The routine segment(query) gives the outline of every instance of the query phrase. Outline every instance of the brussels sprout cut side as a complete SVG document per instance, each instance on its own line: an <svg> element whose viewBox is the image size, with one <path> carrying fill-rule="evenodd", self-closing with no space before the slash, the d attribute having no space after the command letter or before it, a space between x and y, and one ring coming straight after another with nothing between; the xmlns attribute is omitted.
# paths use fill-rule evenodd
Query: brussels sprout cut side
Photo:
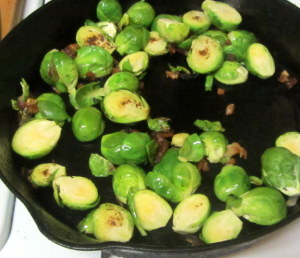
<svg viewBox="0 0 300 258"><path fill-rule="evenodd" d="M168 43L162 38L160 36L158 32L152 31L150 33L150 37L148 42L144 49L145 52L152 56L157 56L166 54L168 51L167 46L168 48Z"/></svg>
<svg viewBox="0 0 300 258"><path fill-rule="evenodd" d="M149 62L149 58L147 53L143 51L139 51L128 55L126 56L120 61L119 66L120 70L123 71L131 72L137 76L142 76L145 71L148 67Z"/></svg>
<svg viewBox="0 0 300 258"><path fill-rule="evenodd" d="M204 13L200 11L193 10L184 14L182 18L184 23L185 23L188 25L189 25L191 31L195 33L200 34L206 31L207 31L211 24L210 20L209 19Z"/></svg>
<svg viewBox="0 0 300 258"><path fill-rule="evenodd" d="M137 77L132 73L128 72L119 72L112 75L107 79L105 83L104 88L105 95L107 94L111 91L121 89L125 89L130 90L136 92L139 86L139 81Z"/></svg>
<svg viewBox="0 0 300 258"><path fill-rule="evenodd" d="M226 85L234 85L244 83L248 78L248 70L243 66L239 63L234 61L225 61L219 70L218 69L214 75L214 78L218 81Z"/></svg>
<svg viewBox="0 0 300 258"><path fill-rule="evenodd" d="M300 157L300 133L298 132L287 132L287 133L280 135L276 140L275 145L278 147L283 147L287 149Z"/></svg>

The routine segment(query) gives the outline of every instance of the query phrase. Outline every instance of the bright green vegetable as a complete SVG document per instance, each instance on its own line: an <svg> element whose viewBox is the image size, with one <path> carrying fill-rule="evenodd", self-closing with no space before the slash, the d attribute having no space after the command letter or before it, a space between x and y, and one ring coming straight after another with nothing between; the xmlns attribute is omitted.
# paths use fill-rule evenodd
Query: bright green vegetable
<svg viewBox="0 0 300 258"><path fill-rule="evenodd" d="M129 15L129 20L130 24L134 24L141 25L145 27L146 27L150 26L155 16L155 11L151 5L143 0L141 1L134 3L136 4L131 5L129 9L127 11L128 17Z"/></svg>
<svg viewBox="0 0 300 258"><path fill-rule="evenodd" d="M96 46L86 46L80 48L77 53L77 58L76 56L75 61L77 65L80 77L81 78L86 78L90 76L97 78L103 77L111 73L113 65L113 59L111 55L104 48Z"/></svg>
<svg viewBox="0 0 300 258"><path fill-rule="evenodd" d="M205 147L203 143L200 139L198 135L195 133L193 134L188 136L185 140L182 146L179 151L179 154L178 159L183 162L188 162L186 161L195 162L199 162L204 157L205 153Z"/></svg>
<svg viewBox="0 0 300 258"><path fill-rule="evenodd" d="M125 204L127 203L127 198L130 191L133 192L144 189L146 188L145 181L145 173L143 169L133 164L123 164L125 165L120 165L116 170L113 177L113 184L112 184L115 195L118 200Z"/></svg>
<svg viewBox="0 0 300 258"><path fill-rule="evenodd" d="M166 132L171 130L169 123L170 119L164 117L160 117L158 118L153 118L155 119L148 118L147 121L148 128L153 131L158 132Z"/></svg>
<svg viewBox="0 0 300 258"><path fill-rule="evenodd" d="M152 56L158 56L166 54L168 51L168 44L164 39L160 37L159 33L155 31L151 31L150 33L150 37L148 42L144 49L145 52Z"/></svg>
<svg viewBox="0 0 300 258"><path fill-rule="evenodd" d="M54 192L54 196L55 200L60 207L64 207L65 206L71 209L80 210L86 210L94 207L98 205L100 198L98 191L94 183L89 179L84 177L76 176L61 176L54 179L52 184Z"/></svg>
<svg viewBox="0 0 300 258"><path fill-rule="evenodd" d="M65 167L55 163L43 163L34 167L29 176L28 177L29 180L34 186L39 187L46 187L51 185L53 180L58 177L61 176L65 176L66 174L66 169Z"/></svg>
<svg viewBox="0 0 300 258"><path fill-rule="evenodd" d="M201 35L193 41L192 45L187 57L187 61L190 68L194 71L202 74L209 73L218 69L222 64L224 59L222 50L221 46L219 42L207 36Z"/></svg>
<svg viewBox="0 0 300 258"><path fill-rule="evenodd" d="M211 205L209 200L207 196L202 194L195 194L186 198L178 204L174 211L173 218L173 230L178 233L183 234L191 234L196 233L200 229L204 222L207 218L209 214L211 209Z"/></svg>
<svg viewBox="0 0 300 258"><path fill-rule="evenodd" d="M206 0L202 3L201 7L204 11L204 13L208 16L211 21L211 23L217 27L218 28L224 31L231 31L237 28L238 25L242 22L242 18L238 11L234 8L228 4L218 1Z"/></svg>
<svg viewBox="0 0 300 258"><path fill-rule="evenodd" d="M18 128L14 135L12 139L12 147L15 152L20 155L26 158L32 159L36 159L45 156L51 152L57 144L61 134L61 127L57 125L54 121L50 121L45 119L37 119L29 122L25 124Z"/></svg>
<svg viewBox="0 0 300 258"><path fill-rule="evenodd" d="M189 25L190 29L193 33L200 34L205 33L203 32L207 31L211 24L210 20L209 19L204 12L194 10L187 12L184 14L182 18L184 23L187 23L185 24Z"/></svg>
<svg viewBox="0 0 300 258"><path fill-rule="evenodd" d="M216 80L226 85L234 85L244 83L248 78L248 70L243 66L239 63L234 61L225 61L221 67L215 72L214 77Z"/></svg>
<svg viewBox="0 0 300 258"><path fill-rule="evenodd" d="M214 182L214 191L218 199L224 202L226 202L227 199L229 195L233 195L237 197L241 196L244 193L249 191L250 189L250 181L249 177L246 172L243 168L235 165L227 165L222 168L222 169L220 173L215 177Z"/></svg>
<svg viewBox="0 0 300 258"><path fill-rule="evenodd" d="M153 21L151 27L151 31L158 31L157 28L157 21L162 18L165 18L179 22L182 22L182 18L179 16L167 14L160 14L156 16Z"/></svg>
<svg viewBox="0 0 300 258"><path fill-rule="evenodd" d="M261 158L262 170L262 178L265 184L273 187L277 189L283 193L289 196L296 196L300 194L300 157L294 154L286 148L282 147L273 147L266 150L263 154Z"/></svg>
<svg viewBox="0 0 300 258"><path fill-rule="evenodd" d="M105 95L109 93L111 91L121 89L125 89L133 91L137 91L139 86L139 81L137 77L132 73L128 72L124 71L126 72L119 72L114 74L109 77L105 83L104 88Z"/></svg>
<svg viewBox="0 0 300 258"><path fill-rule="evenodd" d="M111 163L120 165L128 163L137 164L144 164L151 160L154 154L148 150L157 147L154 140L151 139L147 133L136 132L130 133L120 132L116 132L111 134L107 134L102 137L101 144L101 152L104 157L108 159Z"/></svg>
<svg viewBox="0 0 300 258"><path fill-rule="evenodd" d="M263 45L259 43L252 43L248 48L246 54L245 65L249 72L257 76L262 79L266 79L272 76L275 72L275 66L273 58L271 54L267 48Z"/></svg>
<svg viewBox="0 0 300 258"><path fill-rule="evenodd" d="M218 30L209 30L202 34L204 35L214 39L218 41L222 47L226 45L228 43L229 39L226 33L222 31Z"/></svg>
<svg viewBox="0 0 300 258"><path fill-rule="evenodd" d="M99 103L101 99L102 99L104 95L104 91L99 82L91 82L82 86L76 90L75 98L75 102L76 102L79 108L84 108L92 106Z"/></svg>
<svg viewBox="0 0 300 258"><path fill-rule="evenodd" d="M115 42L117 46L117 50L120 55L130 54L143 50L149 41L150 33L146 28L140 25L129 25L116 36Z"/></svg>
<svg viewBox="0 0 300 258"><path fill-rule="evenodd" d="M119 2L118 0L101 0L98 4L96 9L96 13L99 20L104 21L110 21L115 23L119 22L122 16L122 11L123 13L122 7Z"/></svg>
<svg viewBox="0 0 300 258"><path fill-rule="evenodd" d="M113 164L111 163L106 159L98 154L93 154L93 152L90 156L89 161L89 167L93 175L97 177L106 177L114 174L115 168Z"/></svg>
<svg viewBox="0 0 300 258"><path fill-rule="evenodd" d="M204 242L208 244L220 242L230 240L237 238L240 233L242 229L243 224L241 220L230 210L224 210L222 211L214 212L208 218L203 225L200 237Z"/></svg>
<svg viewBox="0 0 300 258"><path fill-rule="evenodd" d="M197 119L194 123L194 125L204 131L217 131L222 132L226 130L222 127L222 125L219 121L215 121L201 120Z"/></svg>
<svg viewBox="0 0 300 258"><path fill-rule="evenodd" d="M148 68L149 60L148 54L147 53L143 51L139 51L128 55L126 56L120 61L119 66L120 70L122 71L126 71L131 72L137 76L142 76L147 68Z"/></svg>
<svg viewBox="0 0 300 258"><path fill-rule="evenodd" d="M190 49L191 46L194 39L195 39L199 36L197 34L193 34L183 41L177 44L177 47L182 49L186 50Z"/></svg>
<svg viewBox="0 0 300 258"><path fill-rule="evenodd" d="M149 105L143 97L131 91L124 89L116 90L110 92L104 97L103 102L103 108L107 118L114 122L119 123L127 124L141 121L147 119L149 115L150 109Z"/></svg>
<svg viewBox="0 0 300 258"><path fill-rule="evenodd" d="M103 132L105 127L105 123L99 110L93 107L88 107L80 109L74 114L74 115L72 119L72 129L73 133L77 140L84 142L86 142L94 140L100 136Z"/></svg>
<svg viewBox="0 0 300 258"><path fill-rule="evenodd" d="M245 193L239 197L236 197L232 195L228 198L227 203L225 207L230 209L238 216L242 216L247 220L251 222L255 223L259 225L272 225L277 223L286 217L287 213L287 207L283 195L277 190L273 188L269 187L257 187Z"/></svg>
<svg viewBox="0 0 300 258"><path fill-rule="evenodd" d="M117 26L112 22L105 21L101 22L94 22L88 19L88 20L85 21L85 25L88 26L95 26L99 27L102 31L112 39L114 39L116 37L117 33Z"/></svg>
<svg viewBox="0 0 300 258"><path fill-rule="evenodd" d="M288 132L281 135L277 138L275 143L276 147L282 147L286 148L293 153L299 156L300 156L300 133L298 132Z"/></svg>
<svg viewBox="0 0 300 258"><path fill-rule="evenodd" d="M178 157L179 153L179 150L174 148L170 148L165 154L159 163L154 166L153 171L148 173L146 176L146 185L163 197L175 203L181 201L185 198L191 195L196 191L199 186L201 182L201 177L200 173L196 167L192 163L179 161Z"/></svg>
<svg viewBox="0 0 300 258"><path fill-rule="evenodd" d="M175 20L166 18L159 18L157 22L157 30L160 36L168 42L171 43L179 43L186 39L190 33L190 29L188 25L182 22L179 22Z"/></svg>

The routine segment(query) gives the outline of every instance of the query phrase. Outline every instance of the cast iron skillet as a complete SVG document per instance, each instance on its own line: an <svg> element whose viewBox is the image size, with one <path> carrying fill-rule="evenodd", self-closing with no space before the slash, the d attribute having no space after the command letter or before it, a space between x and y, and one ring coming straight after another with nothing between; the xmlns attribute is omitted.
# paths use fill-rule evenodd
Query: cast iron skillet
<svg viewBox="0 0 300 258"><path fill-rule="evenodd" d="M48 156L39 160L31 161L23 159L12 153L10 145L11 137L17 126L17 116L10 106L10 100L20 95L19 81L23 77L29 83L34 95L51 89L40 78L38 71L41 60L46 52L54 48L62 48L68 44L74 42L76 30L82 25L87 18L96 20L95 13L97 0L55 0L30 16L14 29L0 44L0 124L0 177L9 188L26 206L43 234L57 244L77 250L105 250L118 255L147 256L173 257L220 256L247 247L265 235L288 224L300 215L299 203L290 209L286 219L274 226L262 227L245 222L243 231L237 239L209 245L193 246L187 243L183 237L172 232L171 225L166 228L149 233L149 237L143 238L136 231L131 243L100 243L77 232L76 224L88 213L59 208L55 203L50 189L34 189L28 182L22 170L31 168L39 163L53 161L66 166L70 175L82 175L92 178L87 165L90 152L99 152L99 140L86 144L80 144L74 138L68 125L64 127L61 139L56 149ZM203 77L187 81L166 79L164 72L167 68L168 63L175 65L184 64L184 58L178 55L162 57L152 59L148 75L144 78L145 84L143 94L150 104L152 117L164 116L172 118L172 128L177 132L195 132L196 128L192 125L195 119L220 120L226 129L225 135L230 142L237 141L248 150L248 160L237 159L237 164L245 168L249 174L260 176L260 156L265 149L274 145L274 141L278 135L287 131L300 131L299 105L300 97L299 84L289 90L278 82L277 78L282 69L288 69L292 74L300 71L300 10L283 0L243 0L237 1L233 0L228 2L240 11L244 19L240 27L254 32L262 43L268 46L276 60L277 72L273 79L261 80L251 76L248 82L243 85L227 88L224 96L217 96L216 88L223 85L215 85L213 92L203 92ZM148 0L159 13L181 14L188 10L200 8L201 1L193 0ZM203 174L203 182L198 191L208 195L213 205L213 211L225 208L214 196L212 189L213 178L220 169L220 165L213 165L209 173ZM99 189L103 202L116 202L110 187L112 179L101 179L93 178ZM225 107L234 102L236 109L232 116L225 116ZM108 123L106 133L124 127ZM121 1L125 10L134 0ZM144 130L145 124L141 123L133 128Z"/></svg>

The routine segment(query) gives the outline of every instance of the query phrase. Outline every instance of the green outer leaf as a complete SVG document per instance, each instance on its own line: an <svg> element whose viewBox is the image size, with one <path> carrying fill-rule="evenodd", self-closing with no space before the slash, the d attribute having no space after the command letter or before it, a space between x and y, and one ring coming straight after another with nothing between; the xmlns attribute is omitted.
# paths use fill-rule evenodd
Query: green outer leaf
<svg viewBox="0 0 300 258"><path fill-rule="evenodd" d="M75 96L75 100L79 108L83 108L95 105L96 104L98 104L104 95L104 89L100 87L100 83L98 82L91 82L93 83L89 83L77 89Z"/></svg>
<svg viewBox="0 0 300 258"><path fill-rule="evenodd" d="M207 120L203 120L197 119L196 121L195 119L194 125L200 129L204 131L215 131L224 132L225 130L222 126L222 124L218 121L214 121L214 122Z"/></svg>
<svg viewBox="0 0 300 258"><path fill-rule="evenodd" d="M142 1L137 2L130 6L130 7L127 11L127 13L129 17L130 24L137 24L146 27L150 26L155 16L155 11L152 6L148 3L142 0Z"/></svg>
<svg viewBox="0 0 300 258"><path fill-rule="evenodd" d="M38 106L39 112L42 116L44 118L55 121L60 122L62 122L70 118L70 117L65 110L60 107L55 103L50 101L44 100L39 100L38 102Z"/></svg>
<svg viewBox="0 0 300 258"><path fill-rule="evenodd" d="M185 140L182 147L180 148L179 153L178 159L183 162L188 162L186 161L194 162L198 162L203 158L205 154L205 150L204 145L197 134L195 133L193 134L188 136Z"/></svg>
<svg viewBox="0 0 300 258"><path fill-rule="evenodd" d="M93 175L97 177L107 177L114 174L115 168L113 164L111 163L106 159L98 154L91 153L89 160L89 167Z"/></svg>
<svg viewBox="0 0 300 258"><path fill-rule="evenodd" d="M101 0L98 4L96 9L96 13L99 20L104 21L111 21L115 23L119 22L122 16L122 11L123 13L122 7L119 2L118 0Z"/></svg>

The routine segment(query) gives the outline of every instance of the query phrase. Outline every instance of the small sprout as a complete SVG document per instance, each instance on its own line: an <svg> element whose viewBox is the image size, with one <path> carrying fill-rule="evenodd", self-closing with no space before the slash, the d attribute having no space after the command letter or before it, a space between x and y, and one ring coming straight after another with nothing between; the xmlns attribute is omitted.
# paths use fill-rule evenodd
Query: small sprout
<svg viewBox="0 0 300 258"><path fill-rule="evenodd" d="M147 29L140 25L130 25L124 28L116 37L115 42L117 46L117 52L121 55L130 54L143 50L149 41L150 33Z"/></svg>
<svg viewBox="0 0 300 258"><path fill-rule="evenodd" d="M169 118L161 117L153 119L149 118L147 120L147 124L149 129L156 132L167 132L171 130L169 123L167 123L171 120Z"/></svg>
<svg viewBox="0 0 300 258"><path fill-rule="evenodd" d="M157 28L157 23L159 19L164 18L165 18L179 22L182 22L182 18L179 16L167 14L160 14L156 16L153 21L151 27L151 31L158 31Z"/></svg>
<svg viewBox="0 0 300 258"><path fill-rule="evenodd" d="M174 135L173 135L172 139L171 144L176 147L182 147L184 142L189 135L188 133L178 133Z"/></svg>
<svg viewBox="0 0 300 258"><path fill-rule="evenodd" d="M88 78L89 74L92 73L95 78L100 78L105 76L111 73L113 65L113 59L111 55L104 48L96 46L84 46L86 47L82 47L78 50L78 54L75 60L75 61L77 65L80 77L81 78Z"/></svg>
<svg viewBox="0 0 300 258"><path fill-rule="evenodd" d="M178 21L166 18L159 18L157 22L157 30L160 36L168 42L171 43L179 43L186 39L188 36L190 32L189 26L186 24L182 22L178 22Z"/></svg>
<svg viewBox="0 0 300 258"><path fill-rule="evenodd" d="M84 177L76 176L62 176L53 180L53 184L52 184L54 192L54 196L55 200L60 207L64 207L65 206L71 209L80 210L86 210L94 207L98 205L100 198L98 191L94 183L89 179Z"/></svg>
<svg viewBox="0 0 300 258"><path fill-rule="evenodd" d="M187 61L190 68L194 71L201 74L209 73L218 69L222 64L224 59L222 50L221 46L219 42L207 36L201 35L193 41L192 45L187 57Z"/></svg>
<svg viewBox="0 0 300 258"><path fill-rule="evenodd" d="M97 177L107 177L114 174L115 168L113 164L111 163L106 159L98 154L93 154L93 152L90 156L89 161L89 167L91 171L92 174Z"/></svg>
<svg viewBox="0 0 300 258"><path fill-rule="evenodd" d="M203 32L207 31L211 24L210 20L209 19L204 12L194 10L187 12L184 14L182 18L184 23L187 23L185 24L189 25L190 29L193 33L200 34L205 33Z"/></svg>
<svg viewBox="0 0 300 258"><path fill-rule="evenodd" d="M142 25L142 26L146 27L150 26L155 16L155 11L151 5L143 0L138 2L137 2L130 6L130 7L127 11L127 13L129 17L129 23L132 24Z"/></svg>
<svg viewBox="0 0 300 258"><path fill-rule="evenodd" d="M273 188L269 187L262 187L262 186L253 189L245 193L239 197L230 196L227 201L226 208L231 209L237 216L241 216L247 220L253 223L260 225L271 225L275 224L279 222L286 217L287 213L287 207L283 195L277 190Z"/></svg>
<svg viewBox="0 0 300 258"><path fill-rule="evenodd" d="M273 187L277 189L286 195L291 196L295 196L300 195L300 169L299 171L300 163L300 157L294 154L286 148L282 147L273 147L266 150L261 157L262 169L262 178L265 184L269 186Z"/></svg>
<svg viewBox="0 0 300 258"><path fill-rule="evenodd" d="M122 7L120 4L118 0L101 0L98 4L96 9L96 13L99 20L102 21L107 21L116 23L119 22L122 16L122 11L123 13Z"/></svg>
<svg viewBox="0 0 300 258"><path fill-rule="evenodd" d="M225 210L212 213L204 223L201 233L200 237L204 242L208 244L220 242L230 240L237 238L240 233L242 229L243 224L241 220L230 210Z"/></svg>
<svg viewBox="0 0 300 258"><path fill-rule="evenodd" d="M177 205L174 211L173 218L173 230L178 233L183 235L196 233L200 229L204 222L207 218L209 214L211 209L211 205L209 200L206 195L200 194L195 194L186 198Z"/></svg>
<svg viewBox="0 0 300 258"><path fill-rule="evenodd" d="M133 164L123 164L118 167L115 172L113 178L113 185L112 183L113 190L117 199L121 202L125 204L127 203L127 197L131 190L133 192L141 190L146 189L145 180L145 173L142 168L139 167Z"/></svg>
<svg viewBox="0 0 300 258"><path fill-rule="evenodd" d="M211 23L221 30L226 31L231 31L237 28L240 23L242 22L242 18L238 11L234 8L228 4L219 1L205 0L202 4L201 6L205 13L211 21Z"/></svg>
<svg viewBox="0 0 300 258"><path fill-rule="evenodd" d="M105 127L105 123L103 119L102 118L102 113L97 109L93 107L85 107L87 108L82 108L77 111L74 115L72 119L72 129L73 133L77 140L84 142L92 141L99 137L103 132Z"/></svg>
<svg viewBox="0 0 300 258"><path fill-rule="evenodd" d="M262 79L266 79L272 76L275 72L275 67L274 60L268 49L263 45L259 43L252 43L247 50L246 55L245 63L247 68L249 72L257 76Z"/></svg>
<svg viewBox="0 0 300 258"><path fill-rule="evenodd" d="M101 99L102 99L104 95L104 91L99 82L92 82L87 84L86 84L78 88L75 95L75 101L77 104L79 108L84 108L92 106L99 103Z"/></svg>
<svg viewBox="0 0 300 258"><path fill-rule="evenodd" d="M183 162L188 162L186 161L195 162L199 162L204 157L205 153L205 148L203 143L200 139L198 135L195 133L193 134L188 136L185 140L182 146L179 151L179 154L178 159Z"/></svg>
<svg viewBox="0 0 300 258"><path fill-rule="evenodd" d="M143 97L131 91L123 89L119 89L121 90L116 90L112 91L105 96L103 100L103 108L107 118L114 122L119 123L125 124L139 122L147 119L149 115L150 109L149 105Z"/></svg>
<svg viewBox="0 0 300 258"><path fill-rule="evenodd" d="M300 133L298 132L288 132L279 136L276 140L275 145L278 147L283 147L287 149L292 152L292 153L297 155L300 156Z"/></svg>
<svg viewBox="0 0 300 258"><path fill-rule="evenodd" d="M226 33L222 31L218 30L209 30L207 31L206 32L202 34L206 36L207 36L219 42L222 47L224 47L229 41L229 39Z"/></svg>
<svg viewBox="0 0 300 258"><path fill-rule="evenodd" d="M148 42L144 49L144 51L148 53L151 56L158 56L166 54L168 51L168 44L164 39L160 37L159 33L154 31L151 31L150 33L150 37Z"/></svg>
<svg viewBox="0 0 300 258"><path fill-rule="evenodd" d="M210 122L212 121L206 120L201 120L197 119L194 123L195 126L204 131L215 131L224 132L225 130L222 126L222 124L218 121Z"/></svg>
<svg viewBox="0 0 300 258"><path fill-rule="evenodd" d="M214 73L214 78L218 81L226 85L232 85L241 84L247 81L248 77L248 70L243 66L239 63L234 61L225 61L221 67Z"/></svg>
<svg viewBox="0 0 300 258"><path fill-rule="evenodd" d="M30 174L28 178L29 180L34 186L39 187L46 187L51 185L53 180L58 177L62 176L66 176L66 169L65 167L58 164L52 163L44 163L38 165L34 167Z"/></svg>
<svg viewBox="0 0 300 258"><path fill-rule="evenodd" d="M132 54L130 54L126 56L120 61L119 66L120 70L122 71L126 71L131 72L137 76L141 76L145 71L148 67L149 62L149 58L147 53L143 51L139 51Z"/></svg>
<svg viewBox="0 0 300 258"><path fill-rule="evenodd" d="M226 202L227 199L229 195L233 195L237 197L241 196L241 195L250 190L250 179L245 170L241 167L233 165L226 165L226 166L222 168L221 172L215 177L214 182L214 190L215 194L220 201Z"/></svg>
<svg viewBox="0 0 300 258"><path fill-rule="evenodd" d="M12 142L12 147L15 152L20 155L26 158L32 159L36 159L47 155L53 150L57 143L60 137L61 133L61 127L57 125L54 121L50 121L45 119L37 119L29 122L25 124L18 128L13 137Z"/></svg>

